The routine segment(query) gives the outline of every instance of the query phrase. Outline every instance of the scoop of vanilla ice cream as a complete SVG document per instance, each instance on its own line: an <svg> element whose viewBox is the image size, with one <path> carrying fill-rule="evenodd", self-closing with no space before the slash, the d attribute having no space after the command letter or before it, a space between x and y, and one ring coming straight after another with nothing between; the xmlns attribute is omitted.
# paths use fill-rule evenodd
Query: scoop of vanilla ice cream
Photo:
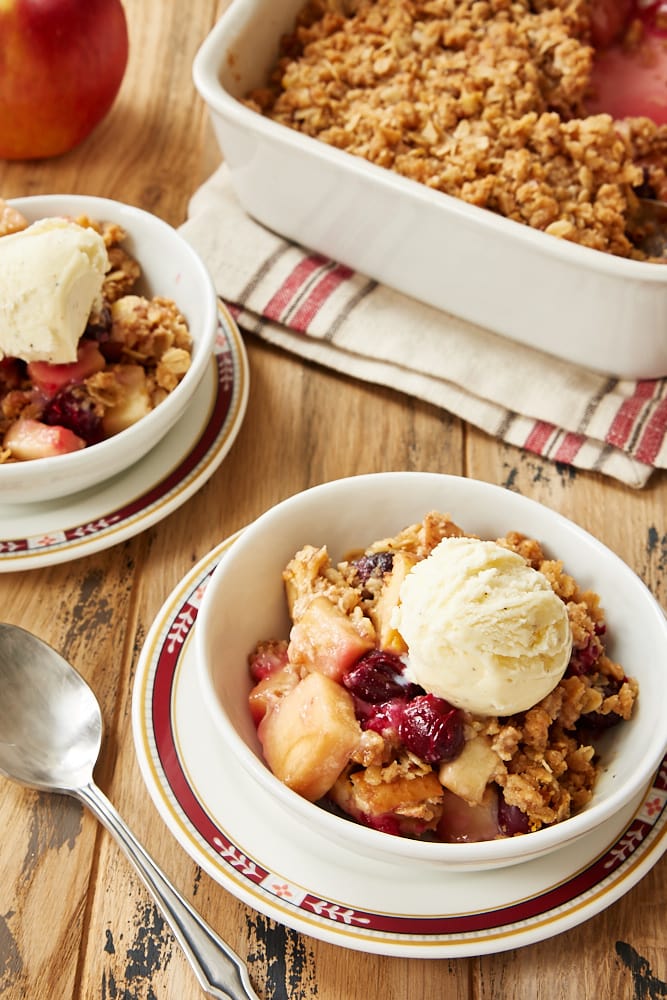
<svg viewBox="0 0 667 1000"><path fill-rule="evenodd" d="M53 363L76 362L78 341L85 328L91 309L99 298L105 273L110 264L103 238L92 229L61 218L52 218L39 221L19 232L0 238L0 356L16 357L28 361L47 361Z"/></svg>
<svg viewBox="0 0 667 1000"><path fill-rule="evenodd" d="M400 589L400 601L393 614L392 623L408 646L408 671L425 690L443 698L455 706L480 715L508 715L528 709L548 694L562 677L570 659L572 639L567 609L543 574L530 567L520 555L496 543L463 537L443 539L427 558L417 563L407 575Z"/></svg>

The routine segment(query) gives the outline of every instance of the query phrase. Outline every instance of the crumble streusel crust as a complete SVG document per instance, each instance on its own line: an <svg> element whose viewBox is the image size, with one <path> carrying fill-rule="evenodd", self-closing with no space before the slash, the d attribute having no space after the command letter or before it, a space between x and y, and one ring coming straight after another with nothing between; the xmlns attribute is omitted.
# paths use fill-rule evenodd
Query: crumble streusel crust
<svg viewBox="0 0 667 1000"><path fill-rule="evenodd" d="M433 188L558 237L619 256L647 259L630 241L638 204L633 189L648 184L657 196L664 194L667 129L643 117L617 123L607 114L587 115L585 110L592 63L587 0L310 0L300 13L293 32L282 39L281 56L267 85L250 92L246 103L255 110L287 126Z"/></svg>

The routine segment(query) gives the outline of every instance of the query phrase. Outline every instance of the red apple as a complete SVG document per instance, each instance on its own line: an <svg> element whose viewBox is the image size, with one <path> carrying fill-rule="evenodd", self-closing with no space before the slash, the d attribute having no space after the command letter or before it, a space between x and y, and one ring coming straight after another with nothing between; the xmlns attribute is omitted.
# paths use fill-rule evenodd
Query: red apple
<svg viewBox="0 0 667 1000"><path fill-rule="evenodd" d="M83 140L109 111L124 77L128 55L128 31L122 0L0 0L0 159L26 159L50 157L66 152Z"/></svg>

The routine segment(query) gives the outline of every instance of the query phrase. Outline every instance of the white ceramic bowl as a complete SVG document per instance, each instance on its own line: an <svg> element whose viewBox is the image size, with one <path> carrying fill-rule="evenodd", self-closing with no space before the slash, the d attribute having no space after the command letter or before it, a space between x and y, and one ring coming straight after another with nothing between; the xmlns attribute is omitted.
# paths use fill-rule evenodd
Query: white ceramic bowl
<svg viewBox="0 0 667 1000"><path fill-rule="evenodd" d="M667 685L667 620L644 584L615 554L572 522L536 502L500 487L468 479L438 474L401 472L357 476L321 485L283 501L245 529L215 570L204 595L195 632L199 675L212 718L226 746L263 793L300 818L306 838L313 831L377 860L433 864L456 870L493 868L529 860L564 846L605 823L613 824L616 816L644 794L667 749L664 692ZM287 637L290 627L280 572L295 552L305 544L327 545L334 560L419 520L431 509L449 513L465 530L492 539L514 529L539 539L550 556L560 558L582 588L599 592L608 624L609 652L641 686L634 718L606 734L600 773L592 801L577 815L552 827L518 837L482 843L455 844L423 843L375 831L333 814L303 799L275 778L264 763L247 701L251 685L246 658L260 639ZM223 759L211 762L211 767L225 768Z"/></svg>
<svg viewBox="0 0 667 1000"><path fill-rule="evenodd" d="M213 352L217 328L217 301L214 286L206 268L194 250L176 230L154 215L126 204L103 198L65 194L14 199L10 202L32 222L45 217L61 215L86 215L99 221L108 220L121 224L127 233L126 248L138 261L142 269L141 293L173 299L187 321L193 338L192 363L183 379L161 404L135 424L112 437L75 453L30 461L0 465L0 503L25 503L49 500L78 492L110 478L137 462L159 442L184 412L205 371Z"/></svg>
<svg viewBox="0 0 667 1000"><path fill-rule="evenodd" d="M277 55L281 34L290 31L303 0L234 0L202 45L193 64L194 83L210 109L214 129L238 198L247 212L267 227L428 304L514 340L591 369L626 378L650 378L667 376L667 266L617 258L553 237L441 193L267 119L244 106L241 100L252 88L265 83Z"/></svg>

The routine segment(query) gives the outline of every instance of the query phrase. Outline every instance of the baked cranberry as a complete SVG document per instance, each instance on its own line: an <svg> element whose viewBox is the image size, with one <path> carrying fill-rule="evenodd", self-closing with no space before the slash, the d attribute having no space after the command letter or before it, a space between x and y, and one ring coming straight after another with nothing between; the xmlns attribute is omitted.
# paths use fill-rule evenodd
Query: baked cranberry
<svg viewBox="0 0 667 1000"><path fill-rule="evenodd" d="M444 699L429 693L415 697L407 703L398 727L398 734L407 749L427 763L434 763L453 759L458 756L464 746L464 730L461 712Z"/></svg>
<svg viewBox="0 0 667 1000"><path fill-rule="evenodd" d="M43 422L50 425L65 427L73 432L90 445L101 441L104 435L102 425L103 408L91 398L82 386L75 384L65 386L57 391L47 404L41 416Z"/></svg>
<svg viewBox="0 0 667 1000"><path fill-rule="evenodd" d="M365 555L354 561L357 577L360 582L364 583L372 576L381 577L387 573L391 572L393 565L393 553L389 551L384 551Z"/></svg>
<svg viewBox="0 0 667 1000"><path fill-rule="evenodd" d="M593 712L581 716L577 723L576 728L582 738L585 734L587 742L592 742L606 730L616 725L622 721L622 717L616 713L610 712L605 715L597 712Z"/></svg>
<svg viewBox="0 0 667 1000"><path fill-rule="evenodd" d="M400 723L403 717L405 708L408 703L405 697L399 697L375 704L355 698L355 714L363 729L375 731L381 735L389 733L398 733Z"/></svg>
<svg viewBox="0 0 667 1000"><path fill-rule="evenodd" d="M372 650L362 656L353 667L344 674L341 682L354 696L372 704L378 704L405 694L405 689L399 678L404 666L401 661L395 654L381 650Z"/></svg>
<svg viewBox="0 0 667 1000"><path fill-rule="evenodd" d="M600 734L616 725L622 721L622 717L613 711L605 714L595 711L583 715L577 720L576 729L580 737L592 743ZM596 688L604 700L618 694L622 685L627 679L617 680L611 677L607 677L602 687L597 683Z"/></svg>
<svg viewBox="0 0 667 1000"><path fill-rule="evenodd" d="M527 814L516 806L510 805L505 801L504 797L501 793L498 798L498 823L500 830L504 836L513 836L519 834L524 834L529 832L529 824Z"/></svg>
<svg viewBox="0 0 667 1000"><path fill-rule="evenodd" d="M588 635L585 645L580 648L573 648L571 656L566 673L569 676L580 676L594 672L594 670L602 652L602 645L598 637L597 628L596 633Z"/></svg>

